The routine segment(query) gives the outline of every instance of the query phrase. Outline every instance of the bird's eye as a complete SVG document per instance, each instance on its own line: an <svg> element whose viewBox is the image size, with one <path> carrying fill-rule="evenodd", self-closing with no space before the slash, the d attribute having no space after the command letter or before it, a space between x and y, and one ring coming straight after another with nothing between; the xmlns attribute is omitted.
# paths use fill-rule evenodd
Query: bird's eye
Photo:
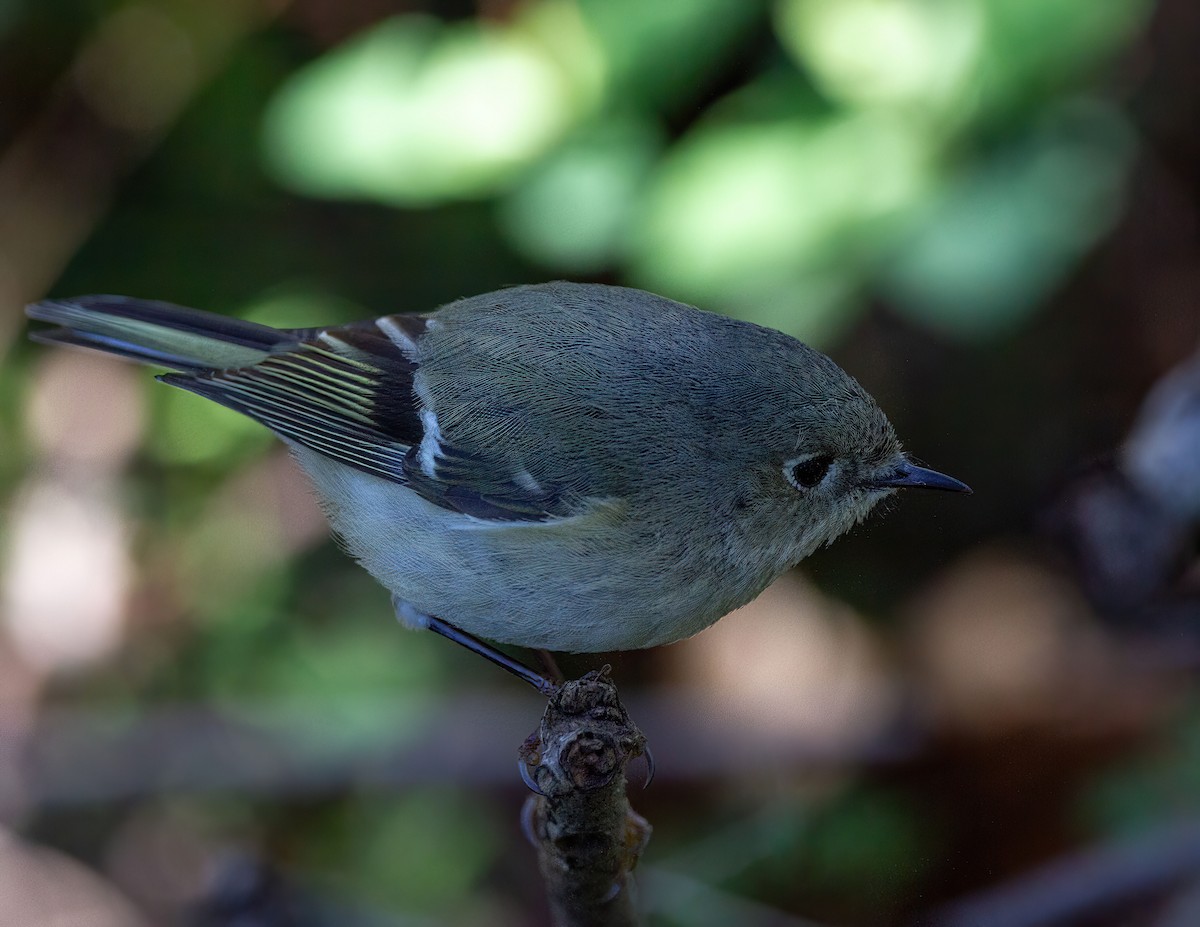
<svg viewBox="0 0 1200 927"><path fill-rule="evenodd" d="M819 454L804 458L790 465L788 473L789 479L797 488L808 489L815 487L825 478L833 462L833 455Z"/></svg>

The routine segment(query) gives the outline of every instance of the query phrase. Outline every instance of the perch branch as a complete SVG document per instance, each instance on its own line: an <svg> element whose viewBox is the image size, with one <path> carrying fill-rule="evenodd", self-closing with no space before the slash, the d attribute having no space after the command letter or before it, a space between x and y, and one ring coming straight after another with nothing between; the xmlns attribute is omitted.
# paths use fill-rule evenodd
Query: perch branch
<svg viewBox="0 0 1200 927"><path fill-rule="evenodd" d="M519 752L523 777L537 794L530 797L524 809L525 830L536 849L555 927L631 927L637 923L631 874L650 836L651 826L629 806L624 786L627 762L645 752L645 737L628 717L606 668L565 684L551 696L539 728L522 745Z"/></svg>

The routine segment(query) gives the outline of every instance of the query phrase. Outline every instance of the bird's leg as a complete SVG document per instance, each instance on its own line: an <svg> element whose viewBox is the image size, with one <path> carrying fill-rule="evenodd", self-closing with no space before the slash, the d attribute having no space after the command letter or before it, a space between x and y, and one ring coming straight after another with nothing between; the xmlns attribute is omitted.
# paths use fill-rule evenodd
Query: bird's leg
<svg viewBox="0 0 1200 927"><path fill-rule="evenodd" d="M556 659L551 651L544 649L538 649L534 651L541 665L542 670L557 686L561 686L565 679L565 677L558 665Z"/></svg>
<svg viewBox="0 0 1200 927"><path fill-rule="evenodd" d="M547 696L552 694L559 688L559 684L551 680L475 636L461 630L435 616L425 616L428 628L485 658L533 686L540 693Z"/></svg>

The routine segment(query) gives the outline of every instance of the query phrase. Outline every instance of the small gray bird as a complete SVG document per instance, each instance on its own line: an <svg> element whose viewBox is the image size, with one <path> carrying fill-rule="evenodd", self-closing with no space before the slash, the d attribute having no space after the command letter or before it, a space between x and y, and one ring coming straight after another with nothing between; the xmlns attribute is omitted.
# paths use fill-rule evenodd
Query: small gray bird
<svg viewBox="0 0 1200 927"><path fill-rule="evenodd" d="M217 401L264 424L286 442L315 484L329 519L351 553L392 593L398 616L408 627L430 628L474 649L547 692L551 683L481 640L559 651L589 652L650 647L691 636L756 596L783 572L854 525L895 488L918 487L970 492L962 482L915 464L905 455L887 418L863 388L826 356L777 331L726 318L635 289L559 282L501 290L451 303L428 315L397 315L320 329L281 330L169 304L115 296L91 296L34 303L27 315L60 326L33 334L41 342L91 347L173 370L158 379Z"/></svg>

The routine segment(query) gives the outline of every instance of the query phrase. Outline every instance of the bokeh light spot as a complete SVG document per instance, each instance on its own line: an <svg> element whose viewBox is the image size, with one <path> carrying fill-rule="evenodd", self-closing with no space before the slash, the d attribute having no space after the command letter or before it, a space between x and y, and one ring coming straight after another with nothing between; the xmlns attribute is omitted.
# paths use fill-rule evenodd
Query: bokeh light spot
<svg viewBox="0 0 1200 927"><path fill-rule="evenodd" d="M979 3L974 0L784 0L776 8L777 31L785 46L810 70L828 94L850 105L908 102L933 108L958 99L965 93L981 50L983 16Z"/></svg>
<svg viewBox="0 0 1200 927"><path fill-rule="evenodd" d="M501 205L500 220L504 231L521 251L544 264L578 273L600 270L618 256L640 192L661 144L656 130L644 124L618 123L596 127L563 145L529 174Z"/></svg>
<svg viewBox="0 0 1200 927"><path fill-rule="evenodd" d="M493 192L562 134L572 118L572 95L562 71L537 43L520 32L477 23L443 25L427 17L411 16L386 21L297 73L278 94L266 116L264 134L268 167L281 182L309 195L374 199L397 204L425 204Z"/></svg>
<svg viewBox="0 0 1200 927"><path fill-rule="evenodd" d="M904 237L886 278L902 312L928 326L962 338L990 337L1014 328L1028 317L1082 255L1117 219L1134 144L1131 130L1118 113L1100 102L1079 101L1052 117L1026 144L985 162L951 183L922 210L910 235Z"/></svg>
<svg viewBox="0 0 1200 927"><path fill-rule="evenodd" d="M845 308L846 289L838 280L868 255L890 223L916 200L926 184L927 152L922 138L901 120L877 112L810 122L791 119L762 124L725 124L701 127L666 159L640 209L633 240L635 276L641 284L764 324L774 324L810 340L833 327L828 314ZM780 318L779 298L797 310L790 317Z"/></svg>
<svg viewBox="0 0 1200 927"><path fill-rule="evenodd" d="M12 507L2 595L4 624L17 652L26 663L41 670L69 669L97 661L112 652L119 645L123 629L124 607L131 572L126 549L126 529L119 515L102 495L70 489L64 485L52 482L29 485Z"/></svg>

